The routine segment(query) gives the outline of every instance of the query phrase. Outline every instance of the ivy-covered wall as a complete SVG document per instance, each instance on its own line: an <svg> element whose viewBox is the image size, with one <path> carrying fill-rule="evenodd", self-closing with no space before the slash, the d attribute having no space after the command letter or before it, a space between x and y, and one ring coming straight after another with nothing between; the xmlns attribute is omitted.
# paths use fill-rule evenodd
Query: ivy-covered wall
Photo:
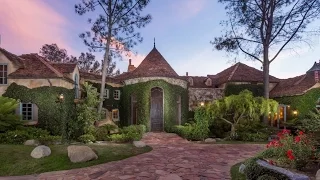
<svg viewBox="0 0 320 180"><path fill-rule="evenodd" d="M315 108L318 100L319 97L320 99L320 90L319 88L315 88L302 95L296 96L285 97L277 98L273 98L281 104L291 105L290 106L291 110L297 110L298 112L298 118L302 118L311 110Z"/></svg>
<svg viewBox="0 0 320 180"><path fill-rule="evenodd" d="M30 89L24 86L17 85L16 83L12 83L7 89L3 96L4 96L16 99L20 99L21 102L30 103L36 104L39 108L38 113L38 126L47 130L54 135L61 135L62 131L63 120L70 121L75 119L75 105L74 101L75 97L75 89L68 89L61 87L41 87ZM60 104L56 102L58 97L62 92L64 95L64 102Z"/></svg>
<svg viewBox="0 0 320 180"><path fill-rule="evenodd" d="M105 87L105 89L109 89L109 98L104 100L103 105L103 107L109 110L110 112L113 109L121 109L120 104L123 95L122 91L122 87L113 87L110 85L106 84ZM115 90L120 90L120 100L115 100L113 96L113 94ZM100 93L101 84L99 83L94 83L88 82L90 83L94 86L93 87L97 88L97 91Z"/></svg>
<svg viewBox="0 0 320 180"><path fill-rule="evenodd" d="M255 97L262 96L264 91L263 85L247 84L227 84L226 88L225 89L225 96L236 95L237 95L242 91L246 89L252 92Z"/></svg>
<svg viewBox="0 0 320 180"><path fill-rule="evenodd" d="M137 104L138 108L137 112L138 122L140 124L146 125L148 130L150 130L150 105L151 89L155 87L163 88L164 98L164 125L165 131L170 131L173 126L176 125L176 109L177 99L177 95L181 95L181 124L187 121L188 115L188 90L181 87L182 86L173 85L168 83L163 80L154 80L152 81L139 83L131 85L124 86L121 101L122 113L120 109L120 122L122 126L130 125L131 111L131 95L135 94L137 98Z"/></svg>

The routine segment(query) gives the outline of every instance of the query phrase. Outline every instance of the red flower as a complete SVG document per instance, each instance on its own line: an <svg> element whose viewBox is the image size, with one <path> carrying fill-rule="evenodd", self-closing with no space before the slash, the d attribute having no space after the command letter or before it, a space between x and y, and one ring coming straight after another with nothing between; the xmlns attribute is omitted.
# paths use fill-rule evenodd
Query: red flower
<svg viewBox="0 0 320 180"><path fill-rule="evenodd" d="M297 143L301 141L301 137L300 136L296 136L295 139L296 144Z"/></svg>
<svg viewBox="0 0 320 180"><path fill-rule="evenodd" d="M294 160L295 158L293 154L292 155L293 152L290 148L287 152L287 156L290 160Z"/></svg>
<svg viewBox="0 0 320 180"><path fill-rule="evenodd" d="M303 135L305 133L303 131L299 131L299 135Z"/></svg>
<svg viewBox="0 0 320 180"><path fill-rule="evenodd" d="M284 129L283 129L282 133L285 134L290 134L290 130Z"/></svg>

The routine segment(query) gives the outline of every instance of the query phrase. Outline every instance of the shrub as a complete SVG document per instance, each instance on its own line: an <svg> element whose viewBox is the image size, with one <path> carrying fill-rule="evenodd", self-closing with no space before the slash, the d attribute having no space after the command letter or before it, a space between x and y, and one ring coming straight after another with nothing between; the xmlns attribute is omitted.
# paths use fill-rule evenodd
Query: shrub
<svg viewBox="0 0 320 180"><path fill-rule="evenodd" d="M266 99L259 97L254 97L250 91L244 90L238 95L233 95L222 98L224 99L217 100L207 106L207 112L213 121L218 119L224 122L231 125L230 132L230 136L232 140L237 137L236 131L237 126L244 123L250 123L259 119L263 115L267 115L270 111L273 115L273 113L277 112L278 104L276 101L270 99Z"/></svg>
<svg viewBox="0 0 320 180"><path fill-rule="evenodd" d="M281 164L283 165L292 167L297 169L300 170L307 165L308 161L315 157L316 155L315 146L315 142L308 136L301 131L300 130L299 135L295 136L290 135L288 130L283 130L282 132L278 133L278 136L279 140L275 140L269 143L267 146L267 148L271 149L266 151L268 152L262 153L262 156L265 156L278 159L277 160L277 164Z"/></svg>
<svg viewBox="0 0 320 180"><path fill-rule="evenodd" d="M38 140L40 144L45 145L51 145L56 144L60 142L61 142L62 137L61 136L57 136L45 135L47 136L42 136L36 139Z"/></svg>
<svg viewBox="0 0 320 180"><path fill-rule="evenodd" d="M109 136L113 130L117 129L117 126L109 124L101 126L97 128L96 127L95 136L96 140L101 141L105 141L109 140Z"/></svg>
<svg viewBox="0 0 320 180"><path fill-rule="evenodd" d="M256 142L263 142L268 140L269 135L261 132L251 133L241 132L243 133L238 133L237 140L243 141Z"/></svg>
<svg viewBox="0 0 320 180"><path fill-rule="evenodd" d="M20 130L16 130L12 131L8 131L5 133L0 134L0 143L3 144L22 144L27 140L31 137L30 136L26 131Z"/></svg>
<svg viewBox="0 0 320 180"><path fill-rule="evenodd" d="M278 179L274 177L266 174L264 175L263 175L257 178L259 179L256 180L276 180Z"/></svg>
<svg viewBox="0 0 320 180"><path fill-rule="evenodd" d="M145 128L143 126L139 125L129 125L131 126L123 127L123 130L122 128L121 133L126 135L129 141L135 141L140 140L145 132Z"/></svg>
<svg viewBox="0 0 320 180"><path fill-rule="evenodd" d="M130 141L127 135L125 134L114 134L110 135L110 137L111 141L119 143L129 142Z"/></svg>
<svg viewBox="0 0 320 180"><path fill-rule="evenodd" d="M16 100L11 98L0 96L0 133L3 132L5 132L9 130L15 130L17 127L22 125L22 123L20 120L19 116L14 114L15 109L18 107L19 103L20 102Z"/></svg>
<svg viewBox="0 0 320 180"><path fill-rule="evenodd" d="M194 140L193 133L194 128L194 124L185 123L185 125L182 125L174 126L174 132L180 136L186 139L190 140Z"/></svg>
<svg viewBox="0 0 320 180"><path fill-rule="evenodd" d="M78 140L84 143L96 142L94 141L96 140L95 137L91 134L83 134L85 135L81 135L78 139L80 139Z"/></svg>
<svg viewBox="0 0 320 180"><path fill-rule="evenodd" d="M246 167L244 170L244 174L245 174L247 179L252 180L257 179L262 176L269 176L278 180L289 180L289 178L284 175L270 169L264 167L257 164L256 161L259 158L249 158L245 163Z"/></svg>
<svg viewBox="0 0 320 180"><path fill-rule="evenodd" d="M258 120L250 123L242 124L238 125L236 129L237 135L237 140L245 141L258 142L267 141L269 136L275 133L278 130L273 129L272 127L268 127L268 126L262 123Z"/></svg>
<svg viewBox="0 0 320 180"><path fill-rule="evenodd" d="M211 124L209 127L210 133L211 136L220 138L224 138L228 136L231 126L230 124L226 123L219 119L215 119Z"/></svg>
<svg viewBox="0 0 320 180"><path fill-rule="evenodd" d="M38 139L40 137L48 136L51 134L48 131L40 128L30 127L24 127L18 130L24 131L29 135L29 139Z"/></svg>

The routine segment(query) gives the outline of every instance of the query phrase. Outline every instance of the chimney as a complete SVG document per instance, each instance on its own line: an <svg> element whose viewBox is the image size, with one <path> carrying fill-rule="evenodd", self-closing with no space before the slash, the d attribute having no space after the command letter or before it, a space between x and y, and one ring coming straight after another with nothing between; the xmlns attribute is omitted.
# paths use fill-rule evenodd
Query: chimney
<svg viewBox="0 0 320 180"><path fill-rule="evenodd" d="M186 76L188 76L188 72L186 72Z"/></svg>
<svg viewBox="0 0 320 180"><path fill-rule="evenodd" d="M130 72L134 70L135 69L137 68L135 66L130 63L132 63L131 59L129 59L128 72Z"/></svg>
<svg viewBox="0 0 320 180"><path fill-rule="evenodd" d="M314 71L314 74L315 82L319 82L319 76L318 71Z"/></svg>

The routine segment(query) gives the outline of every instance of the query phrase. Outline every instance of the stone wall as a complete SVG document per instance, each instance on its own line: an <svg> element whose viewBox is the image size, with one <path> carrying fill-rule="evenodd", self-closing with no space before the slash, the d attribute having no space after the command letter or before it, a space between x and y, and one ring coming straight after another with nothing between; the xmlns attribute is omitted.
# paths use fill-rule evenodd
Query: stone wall
<svg viewBox="0 0 320 180"><path fill-rule="evenodd" d="M198 106L199 106L201 102L208 103L206 102L210 102L214 100L222 98L224 95L224 89L220 88L189 88L189 111L192 110L193 110Z"/></svg>
<svg viewBox="0 0 320 180"><path fill-rule="evenodd" d="M181 88L187 89L188 83L187 81L180 79L171 78L163 77L143 77L141 78L137 78L125 80L125 85L130 85L139 83L146 82L154 80L163 80L173 85L177 85L183 87Z"/></svg>

